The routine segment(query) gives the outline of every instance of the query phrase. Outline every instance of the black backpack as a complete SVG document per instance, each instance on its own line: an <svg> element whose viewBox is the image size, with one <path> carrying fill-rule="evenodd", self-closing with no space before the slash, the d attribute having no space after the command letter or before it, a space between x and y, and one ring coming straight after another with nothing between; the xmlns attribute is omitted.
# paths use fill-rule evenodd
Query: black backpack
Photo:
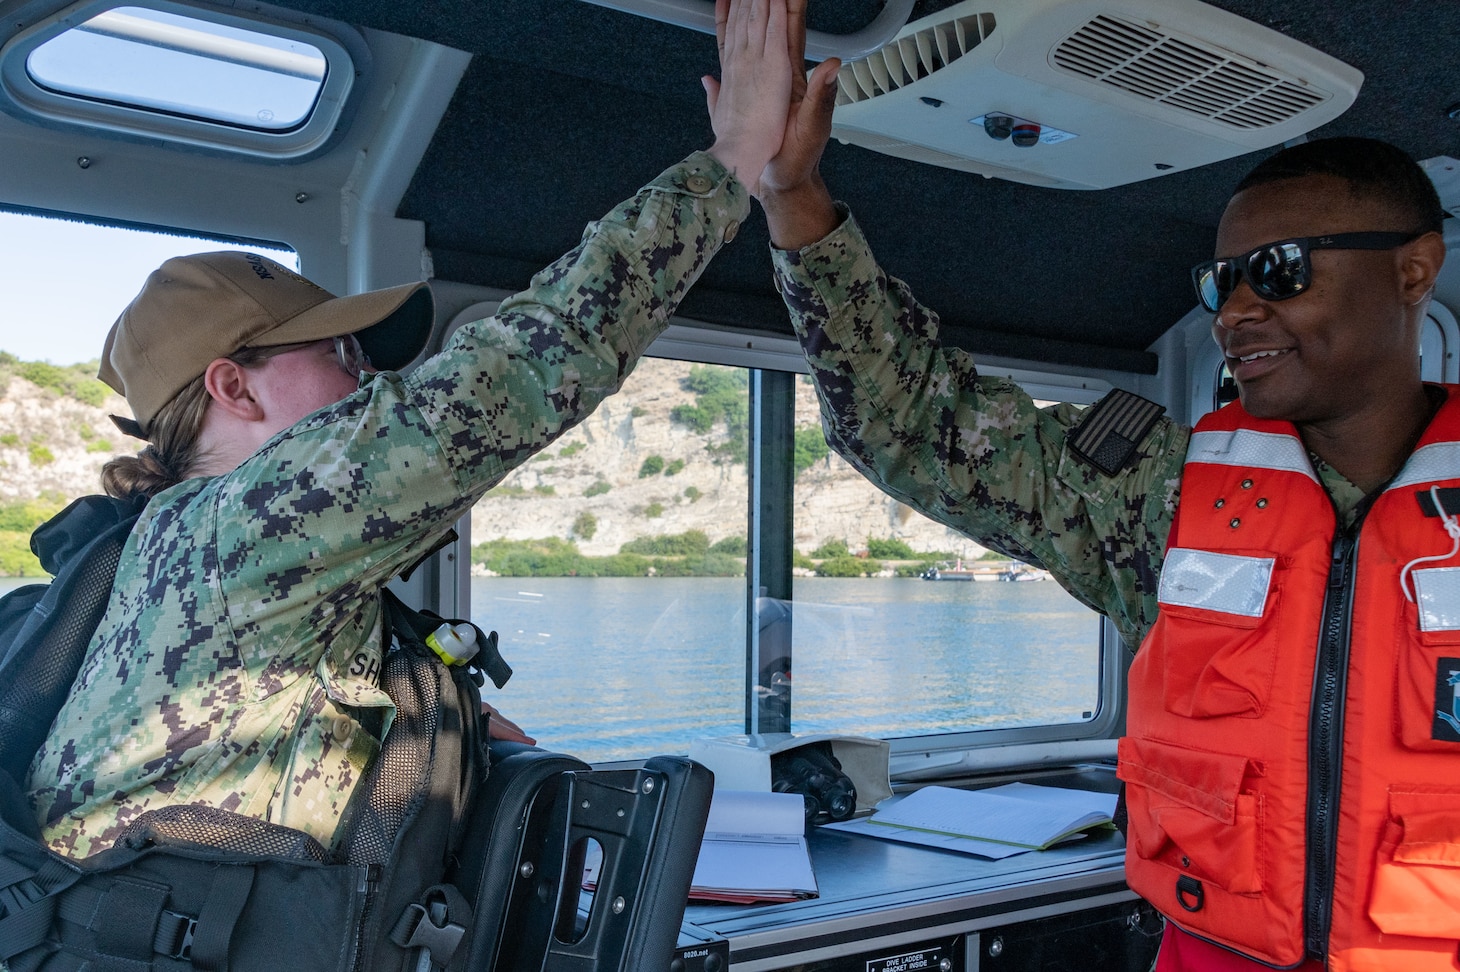
<svg viewBox="0 0 1460 972"><path fill-rule="evenodd" d="M387 654L381 683L398 707L395 725L347 811L344 859L335 859L307 834L212 808L175 805L144 814L126 830L112 849L78 862L47 851L18 785L68 692L108 601L121 550L143 506L91 495L78 500L34 533L31 547L56 580L15 590L0 603L0 815L1 955L13 971L142 962L155 968L278 968L281 962L319 969L413 969L423 949L434 967L454 967L440 929L469 925L470 906L442 883L460 839L470 799L488 764L476 669L449 668L436 661L422 639L438 623L405 607L393 594L385 593L388 626L399 646ZM482 657L502 683L510 673L495 655L495 636L481 639Z"/></svg>
<svg viewBox="0 0 1460 972"><path fill-rule="evenodd" d="M35 532L31 546L56 578L50 585L29 585L0 599L0 957L12 972L130 972L196 969L271 970L285 967L334 972L552 967L553 954L581 969L584 957L612 956L602 967L625 970L667 965L692 869L708 806L711 778L705 769L680 758L655 757L641 770L593 773L578 760L538 750L513 751L485 788L486 800L474 800L491 762L480 706L481 675L475 668L442 665L423 640L442 620L410 609L385 590L387 626L397 645L386 656L380 683L398 707L395 722L347 810L339 857L302 832L209 807L175 805L141 815L110 849L76 862L47 849L19 784L65 698L109 598L116 564L142 506L85 496ZM606 850L599 899L613 891L614 915L596 920L580 907L581 849L589 836ZM478 633L479 663L500 687L511 673L496 653L496 636Z"/></svg>

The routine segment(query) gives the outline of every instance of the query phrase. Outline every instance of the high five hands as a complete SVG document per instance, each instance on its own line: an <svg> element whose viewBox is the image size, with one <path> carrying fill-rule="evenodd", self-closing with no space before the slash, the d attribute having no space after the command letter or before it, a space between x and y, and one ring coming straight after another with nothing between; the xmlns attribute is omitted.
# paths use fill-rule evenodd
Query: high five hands
<svg viewBox="0 0 1460 972"><path fill-rule="evenodd" d="M708 76L702 79L716 140L709 151L726 166L769 211L771 196L793 196L817 189L826 194L816 169L830 133L839 61L831 58L816 67L808 80L804 72L806 0L716 0L716 29L722 76L720 81Z"/></svg>

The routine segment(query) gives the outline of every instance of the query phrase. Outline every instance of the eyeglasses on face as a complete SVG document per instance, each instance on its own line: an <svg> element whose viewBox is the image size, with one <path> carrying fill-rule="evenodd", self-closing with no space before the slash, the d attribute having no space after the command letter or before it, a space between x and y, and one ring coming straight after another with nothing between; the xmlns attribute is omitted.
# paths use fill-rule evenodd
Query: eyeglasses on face
<svg viewBox="0 0 1460 972"><path fill-rule="evenodd" d="M369 357L360 344L354 333L333 337L333 343L339 365L348 375L357 376L374 369ZM276 356L315 346L319 342L312 341L247 349L249 360L260 362Z"/></svg>
<svg viewBox="0 0 1460 972"><path fill-rule="evenodd" d="M1217 312L1244 278L1255 294L1267 300L1278 301L1297 296L1310 288L1312 275L1310 251L1319 249L1384 250L1396 248L1418 238L1424 233L1368 231L1289 239L1264 244L1240 256L1220 258L1200 264L1192 269L1192 278L1201 304L1208 311Z"/></svg>
<svg viewBox="0 0 1460 972"><path fill-rule="evenodd" d="M351 333L343 336L337 336L333 339L337 356L342 369L348 374L355 376L359 376L368 371L374 370L369 357L363 349L355 334Z"/></svg>

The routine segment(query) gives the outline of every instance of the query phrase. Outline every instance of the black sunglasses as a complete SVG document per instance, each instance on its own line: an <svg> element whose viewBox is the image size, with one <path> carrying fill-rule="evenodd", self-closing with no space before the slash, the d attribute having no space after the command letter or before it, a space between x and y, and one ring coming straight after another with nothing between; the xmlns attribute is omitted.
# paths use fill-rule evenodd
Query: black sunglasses
<svg viewBox="0 0 1460 972"><path fill-rule="evenodd" d="M1218 311L1243 278L1257 295L1267 300L1282 300L1302 294L1311 284L1310 250L1318 249L1385 250L1395 248L1418 238L1423 232L1414 233L1370 231L1291 239L1264 244L1240 256L1217 259L1200 264L1192 269L1192 278L1201 304L1210 312Z"/></svg>

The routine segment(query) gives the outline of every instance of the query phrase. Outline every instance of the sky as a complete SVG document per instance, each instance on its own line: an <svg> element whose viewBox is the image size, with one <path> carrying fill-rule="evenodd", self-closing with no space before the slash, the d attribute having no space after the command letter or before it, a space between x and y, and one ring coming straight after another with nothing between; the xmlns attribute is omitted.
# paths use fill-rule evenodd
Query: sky
<svg viewBox="0 0 1460 972"><path fill-rule="evenodd" d="M151 272L170 256L214 250L246 248L236 244L110 227L96 227L70 221L0 212L0 349L25 360L39 360L64 365L98 359L108 330ZM293 255L256 247L248 247L297 268Z"/></svg>

